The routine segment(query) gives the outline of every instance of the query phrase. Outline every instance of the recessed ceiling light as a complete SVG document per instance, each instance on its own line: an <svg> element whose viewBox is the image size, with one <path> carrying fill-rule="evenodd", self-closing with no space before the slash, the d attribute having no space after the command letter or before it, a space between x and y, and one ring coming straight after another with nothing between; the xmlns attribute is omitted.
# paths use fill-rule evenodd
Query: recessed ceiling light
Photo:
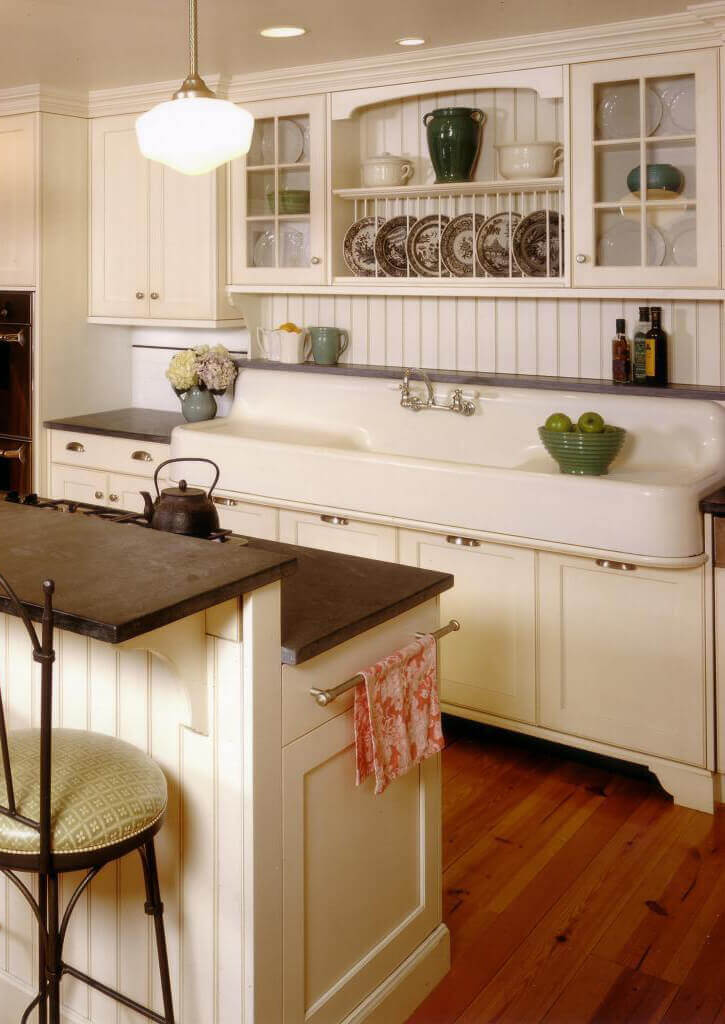
<svg viewBox="0 0 725 1024"><path fill-rule="evenodd" d="M260 31L260 35L267 38L290 38L300 36L306 34L307 30L305 28L297 26L271 26Z"/></svg>
<svg viewBox="0 0 725 1024"><path fill-rule="evenodd" d="M401 46L419 46L425 44L425 38L414 36L409 36L407 37L403 37L396 40L397 44Z"/></svg>

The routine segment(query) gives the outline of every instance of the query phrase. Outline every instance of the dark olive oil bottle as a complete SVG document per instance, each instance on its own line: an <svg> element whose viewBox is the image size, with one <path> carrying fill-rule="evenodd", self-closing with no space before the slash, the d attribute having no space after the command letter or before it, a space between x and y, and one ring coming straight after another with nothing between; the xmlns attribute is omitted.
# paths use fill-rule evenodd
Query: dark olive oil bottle
<svg viewBox="0 0 725 1024"><path fill-rule="evenodd" d="M646 385L646 336L651 326L650 307L639 307L639 320L637 324L633 340L633 379L635 384Z"/></svg>
<svg viewBox="0 0 725 1024"><path fill-rule="evenodd" d="M667 336L661 326L661 307L652 306L651 311L651 326L645 337L646 349L645 361L646 365L646 382L647 386L665 387L668 383L668 353Z"/></svg>

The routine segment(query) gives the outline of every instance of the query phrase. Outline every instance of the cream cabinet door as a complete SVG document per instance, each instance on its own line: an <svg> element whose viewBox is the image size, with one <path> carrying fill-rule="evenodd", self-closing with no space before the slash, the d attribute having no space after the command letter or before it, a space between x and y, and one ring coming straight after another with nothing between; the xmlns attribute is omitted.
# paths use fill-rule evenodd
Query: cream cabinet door
<svg viewBox="0 0 725 1024"><path fill-rule="evenodd" d="M51 472L51 498L65 499L93 504L108 504L108 476L104 471L86 469L82 467L59 465L53 464Z"/></svg>
<svg viewBox="0 0 725 1024"><path fill-rule="evenodd" d="M141 495L142 490L154 494L153 482L147 477L113 473L109 474L107 500L103 502L111 508L115 507L121 510L140 513L144 511L144 501ZM162 476L159 480L159 488L170 485L168 479Z"/></svg>
<svg viewBox="0 0 725 1024"><path fill-rule="evenodd" d="M711 49L576 64L571 70L572 204L573 285L578 286L652 285L657 286L717 286L720 281L720 241L718 52ZM655 177L642 189L631 175L642 166L647 166Z"/></svg>
<svg viewBox="0 0 725 1024"><path fill-rule="evenodd" d="M567 733L700 766L706 759L705 729L707 688L705 651L704 568L676 570L638 567L631 571L601 567L595 560L543 552L539 555L540 725Z"/></svg>
<svg viewBox="0 0 725 1024"><path fill-rule="evenodd" d="M364 522L332 514L317 514L284 509L280 511L279 530L279 541L341 553L389 561L397 561L397 540L395 528L375 523Z"/></svg>
<svg viewBox="0 0 725 1024"><path fill-rule="evenodd" d="M400 562L422 568L452 573L455 578L454 588L440 595L441 622L456 618L461 622L461 632L446 637L439 647L441 696L446 703L467 709L532 723L535 719L535 634L536 622L535 599L535 553L527 549L488 543L469 538L450 537L401 529L399 540Z"/></svg>
<svg viewBox="0 0 725 1024"><path fill-rule="evenodd" d="M149 276L149 315L156 318L211 319L216 316L216 221L217 177L223 178L224 171L201 175L185 175L155 163L150 171L149 238L150 263Z"/></svg>
<svg viewBox="0 0 725 1024"><path fill-rule="evenodd" d="M278 537L278 512L276 508L242 501L238 499L215 492L213 500L217 508L221 528L230 529L236 534L276 541Z"/></svg>
<svg viewBox="0 0 725 1024"><path fill-rule="evenodd" d="M243 104L254 115L255 123L251 146L247 156L230 163L230 284L323 284L327 279L325 235L326 200L325 171L326 134L325 95L318 95Z"/></svg>
<svg viewBox="0 0 725 1024"><path fill-rule="evenodd" d="M393 782L381 796L375 796L372 778L356 788L352 711L347 711L283 748L283 837L284 997L283 1019L286 1024L339 1024L431 934L441 921L440 802L440 757L433 758Z"/></svg>
<svg viewBox="0 0 725 1024"><path fill-rule="evenodd" d="M38 115L24 114L0 118L0 287L29 286L35 284L36 208L37 169L36 160L36 136Z"/></svg>
<svg viewBox="0 0 725 1024"><path fill-rule="evenodd" d="M148 261L150 164L140 153L135 133L136 116L95 118L91 122L91 253L90 314L98 316L143 317L149 316Z"/></svg>

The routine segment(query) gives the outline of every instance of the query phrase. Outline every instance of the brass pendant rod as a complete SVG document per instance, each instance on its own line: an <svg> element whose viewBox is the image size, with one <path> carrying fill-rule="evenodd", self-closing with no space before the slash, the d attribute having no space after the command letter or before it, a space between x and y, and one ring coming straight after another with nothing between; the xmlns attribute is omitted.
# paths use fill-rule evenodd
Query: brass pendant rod
<svg viewBox="0 0 725 1024"><path fill-rule="evenodd" d="M189 73L189 78L196 78L198 73L198 30L197 7L197 0L189 0L189 53L190 57L189 64L190 68Z"/></svg>

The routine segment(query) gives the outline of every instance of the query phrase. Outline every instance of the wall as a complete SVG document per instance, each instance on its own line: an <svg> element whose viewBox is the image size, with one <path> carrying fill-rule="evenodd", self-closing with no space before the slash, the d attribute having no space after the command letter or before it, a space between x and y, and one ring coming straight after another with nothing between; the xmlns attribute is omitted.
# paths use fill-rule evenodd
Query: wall
<svg viewBox="0 0 725 1024"><path fill-rule="evenodd" d="M350 346L342 361L366 364L411 365L433 368L611 378L611 342L617 317L625 316L630 335L638 316L639 302L611 300L567 299L445 298L274 295L265 297L261 305L262 323L269 328L290 320L301 325L330 324L350 329ZM670 337L671 379L676 382L714 385L725 384L725 346L722 303L711 301L682 301L653 303L663 307L663 324ZM640 304L650 304L644 295Z"/></svg>

